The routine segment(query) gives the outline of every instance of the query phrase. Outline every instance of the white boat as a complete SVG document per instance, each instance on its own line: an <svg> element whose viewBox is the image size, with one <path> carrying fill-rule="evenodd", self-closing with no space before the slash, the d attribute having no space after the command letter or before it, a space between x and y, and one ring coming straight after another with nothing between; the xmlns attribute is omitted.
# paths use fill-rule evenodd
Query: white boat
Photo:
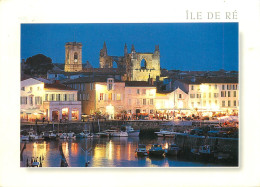
<svg viewBox="0 0 260 187"><path fill-rule="evenodd" d="M29 140L34 141L34 140L38 140L39 136L33 133L35 132L31 131L30 130L28 137L29 135Z"/></svg>
<svg viewBox="0 0 260 187"><path fill-rule="evenodd" d="M130 126L126 126L126 131L128 134L128 136L133 137L138 137L140 133L140 130L135 130Z"/></svg>
<svg viewBox="0 0 260 187"><path fill-rule="evenodd" d="M121 131L119 132L115 132L110 135L113 137L128 137L128 133L126 132Z"/></svg>
<svg viewBox="0 0 260 187"><path fill-rule="evenodd" d="M75 132L71 132L67 133L67 138L70 139L75 139L76 137L74 133Z"/></svg>
<svg viewBox="0 0 260 187"><path fill-rule="evenodd" d="M155 135L156 133L158 137L174 137L176 133L177 132L168 131L164 130L160 130L160 132L155 132Z"/></svg>
<svg viewBox="0 0 260 187"><path fill-rule="evenodd" d="M146 146L141 144L139 144L137 150L136 148L135 152L137 155L138 156L142 157L143 156L147 156L148 154L146 148Z"/></svg>

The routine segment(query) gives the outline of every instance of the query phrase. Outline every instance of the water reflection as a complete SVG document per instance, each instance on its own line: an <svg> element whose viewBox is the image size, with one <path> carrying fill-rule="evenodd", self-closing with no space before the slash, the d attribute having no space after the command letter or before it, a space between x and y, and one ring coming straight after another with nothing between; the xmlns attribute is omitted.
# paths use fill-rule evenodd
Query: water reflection
<svg viewBox="0 0 260 187"><path fill-rule="evenodd" d="M191 161L183 158L171 157L136 157L135 151L139 144L144 144L147 146L147 150L154 144L161 144L164 149L173 143L173 139L166 139L160 138L151 140L147 139L140 139L137 137L115 137L113 138L101 138L87 139L65 140L34 142L28 142L25 150L23 155L24 159L21 163L22 168L26 166L25 162L27 158L36 157L44 157L43 163L43 167L60 167L61 155L59 150L59 146L61 146L65 157L67 162L70 167L85 167L85 163L89 161L90 162L89 166L92 167L171 167L214 166L214 164L210 164L196 161Z"/></svg>

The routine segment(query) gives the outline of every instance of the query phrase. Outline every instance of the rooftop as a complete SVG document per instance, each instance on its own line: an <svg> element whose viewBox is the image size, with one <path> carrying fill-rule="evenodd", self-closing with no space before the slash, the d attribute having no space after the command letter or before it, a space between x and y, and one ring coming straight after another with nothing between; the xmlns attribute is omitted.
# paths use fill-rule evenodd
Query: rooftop
<svg viewBox="0 0 260 187"><path fill-rule="evenodd" d="M238 77L196 77L194 80L190 79L179 79L178 81L188 84L194 84L211 83L238 83Z"/></svg>

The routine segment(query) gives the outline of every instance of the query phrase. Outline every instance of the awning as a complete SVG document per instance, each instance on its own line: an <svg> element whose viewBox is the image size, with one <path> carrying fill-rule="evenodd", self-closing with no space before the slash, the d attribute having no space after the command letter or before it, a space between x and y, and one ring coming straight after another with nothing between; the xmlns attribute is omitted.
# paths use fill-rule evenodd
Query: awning
<svg viewBox="0 0 260 187"><path fill-rule="evenodd" d="M37 109L32 109L34 108L30 109L21 109L21 112L28 114L34 114L35 113L40 114L44 114L43 110Z"/></svg>

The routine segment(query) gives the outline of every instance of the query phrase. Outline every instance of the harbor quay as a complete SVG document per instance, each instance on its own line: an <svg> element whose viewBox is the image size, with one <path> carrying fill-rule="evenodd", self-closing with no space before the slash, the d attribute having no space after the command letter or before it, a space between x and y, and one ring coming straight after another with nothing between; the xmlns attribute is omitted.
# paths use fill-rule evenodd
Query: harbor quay
<svg viewBox="0 0 260 187"><path fill-rule="evenodd" d="M228 162L232 162L234 165L238 165L238 156L239 146L238 137L234 136L230 137L225 136L219 137L209 136L209 133L213 127L219 125L217 122L211 121L179 121L179 125L171 125L172 121L159 121L161 120L153 121L146 120L126 121L118 121L113 120L109 121L95 121L72 123L63 123L35 124L21 124L21 133L28 132L32 130L38 133L52 131L56 132L65 133L73 132L77 134L84 130L88 130L90 132L95 133L113 129L123 130L124 126L129 125L136 130L140 130L139 139L145 139L149 138L153 139L157 138L158 139L162 138L175 143L182 150L180 155L183 157L192 157L191 150L198 148L203 145L208 145L212 150L217 151L220 155L219 157L228 155L229 159ZM159 137L154 133L162 130L176 132L176 134L172 137ZM199 133L193 133L200 128L201 132Z"/></svg>

